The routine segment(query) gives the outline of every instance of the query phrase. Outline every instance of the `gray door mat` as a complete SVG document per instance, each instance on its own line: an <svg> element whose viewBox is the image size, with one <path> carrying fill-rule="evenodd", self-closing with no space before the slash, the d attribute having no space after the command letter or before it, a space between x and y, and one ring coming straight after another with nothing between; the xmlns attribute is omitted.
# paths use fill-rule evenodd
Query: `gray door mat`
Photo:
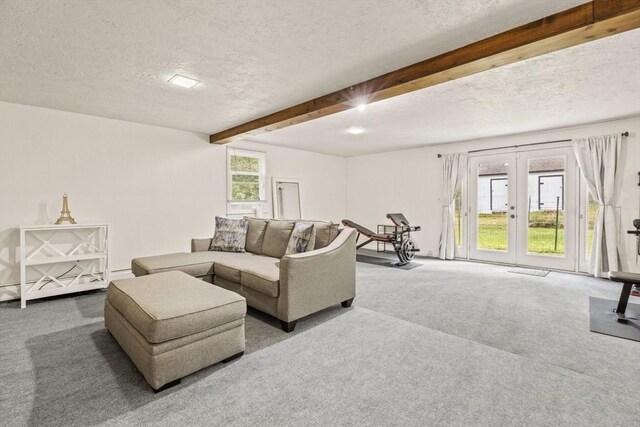
<svg viewBox="0 0 640 427"><path fill-rule="evenodd" d="M514 267L507 271L509 272L527 275L542 277L544 277L548 275L550 271L541 269L529 268L518 267Z"/></svg>

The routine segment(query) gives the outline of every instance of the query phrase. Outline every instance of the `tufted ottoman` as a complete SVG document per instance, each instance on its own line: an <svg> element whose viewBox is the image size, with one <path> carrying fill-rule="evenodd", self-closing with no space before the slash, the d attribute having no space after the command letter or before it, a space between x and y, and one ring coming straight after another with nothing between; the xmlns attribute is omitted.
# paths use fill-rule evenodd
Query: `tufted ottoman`
<svg viewBox="0 0 640 427"><path fill-rule="evenodd" d="M235 293L218 287L178 271L173 271L146 276L112 281L107 290L104 315L106 327L151 386L157 392L179 383L182 377L221 361L226 362L242 355L245 349L244 330L244 317L246 313L246 299Z"/></svg>

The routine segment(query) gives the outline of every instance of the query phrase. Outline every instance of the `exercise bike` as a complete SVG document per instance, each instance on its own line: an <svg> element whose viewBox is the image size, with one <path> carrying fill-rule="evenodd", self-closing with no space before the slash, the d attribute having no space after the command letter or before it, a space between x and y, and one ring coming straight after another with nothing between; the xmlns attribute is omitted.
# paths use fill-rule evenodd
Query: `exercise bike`
<svg viewBox="0 0 640 427"><path fill-rule="evenodd" d="M383 234L376 233L350 220L345 219L342 221L343 225L356 229L358 233L356 243L362 234L369 239L357 245L356 250L372 242L380 242L392 244L400 262L393 265L402 266L410 262L414 257L415 252L420 251L416 247L415 243L411 238L411 232L419 231L421 226L411 226L405 216L401 213L387 213L387 218L391 220L394 225L395 230L391 233Z"/></svg>

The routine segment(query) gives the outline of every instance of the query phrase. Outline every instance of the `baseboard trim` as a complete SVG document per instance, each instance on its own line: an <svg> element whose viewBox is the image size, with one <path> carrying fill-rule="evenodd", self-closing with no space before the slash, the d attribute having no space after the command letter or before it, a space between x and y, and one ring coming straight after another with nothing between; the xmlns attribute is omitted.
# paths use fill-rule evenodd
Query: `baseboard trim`
<svg viewBox="0 0 640 427"><path fill-rule="evenodd" d="M20 283L14 283L12 284L6 284L0 285L0 302L16 300L20 299ZM130 269L123 270L111 271L111 280L118 279L122 279L134 277Z"/></svg>
<svg viewBox="0 0 640 427"><path fill-rule="evenodd" d="M134 276L130 269L127 269L123 270L119 270L111 272L111 279L118 279L133 278Z"/></svg>

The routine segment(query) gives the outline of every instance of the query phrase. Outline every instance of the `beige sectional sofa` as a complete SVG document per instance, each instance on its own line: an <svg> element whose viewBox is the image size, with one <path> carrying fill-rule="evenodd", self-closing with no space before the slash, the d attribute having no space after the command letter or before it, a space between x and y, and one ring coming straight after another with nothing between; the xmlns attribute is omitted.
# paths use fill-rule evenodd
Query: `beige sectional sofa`
<svg viewBox="0 0 640 427"><path fill-rule="evenodd" d="M355 296L356 232L349 228L338 230L337 225L320 221L303 221L314 223L316 232L315 249L301 254L284 255L295 221L250 218L244 253L208 251L212 239L192 239L191 253L178 253L133 259L132 264L132 273L137 276L175 270L181 271L237 293L246 298L247 305L273 316L281 321L283 330L290 332L295 328L297 320L326 308L340 303L346 307L350 306Z"/></svg>

